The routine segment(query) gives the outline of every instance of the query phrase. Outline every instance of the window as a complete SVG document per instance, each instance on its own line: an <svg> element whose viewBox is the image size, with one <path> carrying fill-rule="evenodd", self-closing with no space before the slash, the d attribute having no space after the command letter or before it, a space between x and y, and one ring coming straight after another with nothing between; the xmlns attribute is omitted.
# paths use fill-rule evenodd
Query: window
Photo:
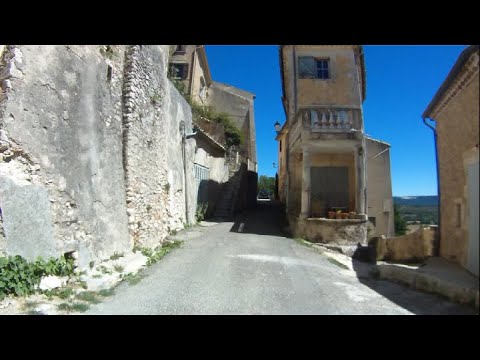
<svg viewBox="0 0 480 360"><path fill-rule="evenodd" d="M176 45L175 53L176 52L185 52L186 50L186 45Z"/></svg>
<svg viewBox="0 0 480 360"><path fill-rule="evenodd" d="M279 145L279 152L282 152L282 140L280 140Z"/></svg>
<svg viewBox="0 0 480 360"><path fill-rule="evenodd" d="M299 77L306 79L306 78L313 79L330 79L329 68L329 59L317 59L313 57L298 57L298 63Z"/></svg>
<svg viewBox="0 0 480 360"><path fill-rule="evenodd" d="M316 78L323 79L328 79L329 77L329 65L328 60L316 60Z"/></svg>
<svg viewBox="0 0 480 360"><path fill-rule="evenodd" d="M171 74L173 79L179 79L183 80L187 79L188 73L188 64L173 63L170 67Z"/></svg>
<svg viewBox="0 0 480 360"><path fill-rule="evenodd" d="M455 204L456 206L456 227L459 228L461 227L461 204Z"/></svg>
<svg viewBox="0 0 480 360"><path fill-rule="evenodd" d="M111 82L112 76L112 68L109 64L107 67L107 82Z"/></svg>

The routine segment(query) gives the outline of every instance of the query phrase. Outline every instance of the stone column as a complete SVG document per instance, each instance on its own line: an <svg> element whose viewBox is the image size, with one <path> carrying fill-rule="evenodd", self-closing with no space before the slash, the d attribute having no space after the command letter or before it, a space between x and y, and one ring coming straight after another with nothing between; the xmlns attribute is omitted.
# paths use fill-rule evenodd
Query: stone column
<svg viewBox="0 0 480 360"><path fill-rule="evenodd" d="M357 181L356 196L356 210L357 214L366 216L367 212L366 203L366 154L365 141L363 138L361 144L355 148L355 165Z"/></svg>
<svg viewBox="0 0 480 360"><path fill-rule="evenodd" d="M310 184L311 180L310 171L311 167L310 156L310 149L304 147L303 152L302 163L303 167L302 178L302 188L301 207L301 211L300 218L304 219L309 217L310 213Z"/></svg>

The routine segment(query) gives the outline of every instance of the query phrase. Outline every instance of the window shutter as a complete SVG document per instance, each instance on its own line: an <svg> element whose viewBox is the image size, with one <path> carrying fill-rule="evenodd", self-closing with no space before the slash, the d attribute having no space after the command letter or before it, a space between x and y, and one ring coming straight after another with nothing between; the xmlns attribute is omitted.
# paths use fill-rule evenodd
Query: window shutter
<svg viewBox="0 0 480 360"><path fill-rule="evenodd" d="M313 57L299 57L298 59L299 75L300 78L314 78L315 76L315 61Z"/></svg>
<svg viewBox="0 0 480 360"><path fill-rule="evenodd" d="M182 79L187 79L188 77L188 66L189 68L188 64L184 64L183 67L183 75Z"/></svg>

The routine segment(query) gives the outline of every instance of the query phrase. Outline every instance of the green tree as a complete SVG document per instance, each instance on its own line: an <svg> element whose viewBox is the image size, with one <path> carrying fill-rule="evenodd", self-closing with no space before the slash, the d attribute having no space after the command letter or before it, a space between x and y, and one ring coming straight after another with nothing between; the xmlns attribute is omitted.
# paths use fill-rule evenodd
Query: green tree
<svg viewBox="0 0 480 360"><path fill-rule="evenodd" d="M275 190L275 179L274 177L270 177L263 175L262 174L259 178L258 185L258 191L266 191L270 194L274 194Z"/></svg>
<svg viewBox="0 0 480 360"><path fill-rule="evenodd" d="M405 235L407 229L407 225L405 220L401 214L398 208L398 205L394 204L394 223L395 235L398 236Z"/></svg>

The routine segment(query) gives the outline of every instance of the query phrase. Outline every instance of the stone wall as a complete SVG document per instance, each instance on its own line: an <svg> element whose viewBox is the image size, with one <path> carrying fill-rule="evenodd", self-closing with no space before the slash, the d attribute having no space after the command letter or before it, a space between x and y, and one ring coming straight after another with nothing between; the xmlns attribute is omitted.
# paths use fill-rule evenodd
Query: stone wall
<svg viewBox="0 0 480 360"><path fill-rule="evenodd" d="M375 223L369 233L369 237L382 236L390 237L394 236L393 203L390 164L390 145L374 139L366 138L367 172L367 194L368 218L374 218Z"/></svg>
<svg viewBox="0 0 480 360"><path fill-rule="evenodd" d="M256 163L257 161L256 155L255 132L255 128L253 104L254 95L242 90L229 85L213 81L209 89L208 103L214 107L217 112L224 112L229 114L237 128L242 131L244 139L244 144L239 147L241 154L245 157Z"/></svg>
<svg viewBox="0 0 480 360"><path fill-rule="evenodd" d="M284 65L284 73L283 77L288 118L293 119L294 112L301 106L324 105L348 105L360 108L363 101L361 89L361 63L356 58L354 45L284 45L281 54L281 58ZM310 79L303 79L298 77L298 63L295 64L298 58L304 56L310 56L318 58L329 59L329 64L330 78L326 80Z"/></svg>
<svg viewBox="0 0 480 360"><path fill-rule="evenodd" d="M132 243L128 237L124 177L122 166L122 111L123 47L114 47L109 55L102 46L36 46L8 46L4 52L0 70L4 98L0 112L0 126L4 135L0 167L0 204L7 241L5 251L9 254L19 254L31 260L38 255L46 257L53 256L76 250L80 252L80 259L83 264L96 257L104 257L116 251L121 252L131 248Z"/></svg>
<svg viewBox="0 0 480 360"><path fill-rule="evenodd" d="M479 54L475 53L450 87L448 100L443 100L441 108L434 113L433 117L436 121L440 183L440 195L441 217L440 222L441 232L440 255L445 258L458 263L465 267L467 262L469 236L468 234L469 228L466 217L468 200L465 193L467 180L463 160L465 153L478 147L479 141ZM474 221L478 221L478 217Z"/></svg>
<svg viewBox="0 0 480 360"><path fill-rule="evenodd" d="M23 255L28 258L58 256L67 252L78 251L81 266L86 267L91 260L130 250L134 244L153 245L162 241L171 230L181 228L194 217L193 157L195 140L185 139L186 178L184 174L181 122L187 134L192 131L191 109L167 78L168 46L56 46L6 46L0 65L0 205L1 211L0 252ZM185 207L186 199L189 205L187 219ZM185 181L188 191L185 197Z"/></svg>
<svg viewBox="0 0 480 360"><path fill-rule="evenodd" d="M183 228L185 224L191 224L194 218L195 209L194 198L193 164L195 140L191 139L182 140L182 133L190 134L192 130L191 108L167 78L168 46L146 46L136 45L128 48L126 56L126 80L124 86L124 98L125 102L123 118L124 126L124 156L125 162L127 206L129 233L135 244L150 246L164 239L171 231ZM188 213L186 213L185 202L188 201ZM184 154L187 162L184 169ZM185 192L185 180L187 188L187 196ZM183 176L186 169L187 177Z"/></svg>
<svg viewBox="0 0 480 360"><path fill-rule="evenodd" d="M365 220L355 219L336 220L326 219L300 219L294 216L289 216L289 222L291 231L294 237L302 238L313 242L326 244L343 245L357 245L359 242L362 246L366 244L367 226Z"/></svg>
<svg viewBox="0 0 480 360"><path fill-rule="evenodd" d="M195 121L195 125L196 125L206 132L210 137L223 146L225 143L225 129L223 125L222 124L211 121L202 117L198 117Z"/></svg>
<svg viewBox="0 0 480 360"><path fill-rule="evenodd" d="M430 256L433 256L434 242L436 235L437 227L433 227L424 228L410 234L397 237L389 238L381 237L375 238L376 256L377 260L402 261L409 261L423 259Z"/></svg>

